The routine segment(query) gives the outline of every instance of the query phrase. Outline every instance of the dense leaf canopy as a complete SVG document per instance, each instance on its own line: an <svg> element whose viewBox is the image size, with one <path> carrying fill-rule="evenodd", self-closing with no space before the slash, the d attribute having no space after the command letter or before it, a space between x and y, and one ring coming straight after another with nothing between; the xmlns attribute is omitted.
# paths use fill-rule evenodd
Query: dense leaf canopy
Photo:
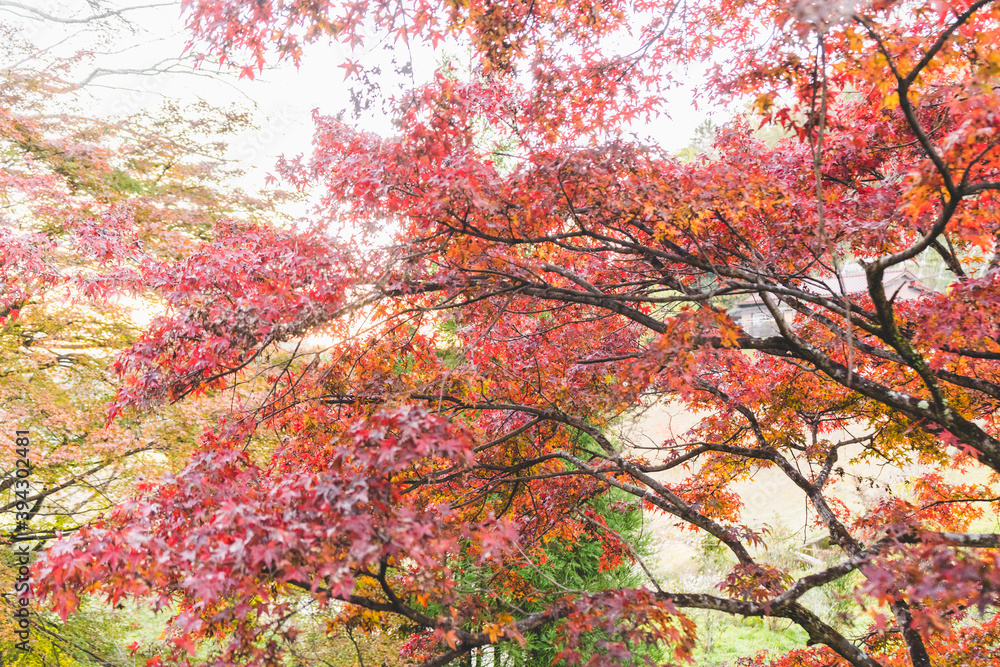
<svg viewBox="0 0 1000 667"><path fill-rule="evenodd" d="M205 393L231 397L231 414L204 435L190 464L175 476L145 485L135 499L51 548L36 572L56 610L69 614L83 593L145 597L175 610L173 662L185 663L199 645L210 665L274 664L296 637L295 617L315 605L337 622L408 628L426 639L410 656L440 666L476 649L553 628L565 664L642 664L645 645L667 645L677 662L689 657L695 638L690 608L788 619L806 631L810 646L774 660L783 665L996 665L1000 535L974 531L996 514L994 493L986 483L960 483L956 475L1000 472L1000 435L993 411L1000 394L1000 147L998 143L1000 6L990 0L915 2L625 2L187 0L193 45L253 72L270 58L307 58L307 43L329 38L357 48L371 32L420 49L458 42L472 50L471 76L446 68L396 101L396 134L380 137L340 118L317 116L314 154L279 165L283 179L322 192L309 229L219 221L210 239L183 259L143 260L130 279L158 293L170 307L115 364L121 379L112 418ZM712 594L649 586L596 592L543 586L522 572L537 565L551 541L599 541L610 566L637 556L584 508L611 487L724 545L735 563ZM742 516L738 486L764 468L781 471L799 490L838 556L831 565L796 576L769 562L755 518ZM750 108L720 131L709 154L688 164L626 134L636 121L657 123L677 67L695 60L710 66L700 97ZM614 421L652 402L672 400L703 417L690 432L642 451L609 434ZM842 503L835 490L849 458L907 467L911 480L863 507ZM809 609L807 592L848 577L873 627L854 634ZM926 281L926 266L945 266L948 288ZM365 74L362 63L347 61L347 74Z"/></svg>

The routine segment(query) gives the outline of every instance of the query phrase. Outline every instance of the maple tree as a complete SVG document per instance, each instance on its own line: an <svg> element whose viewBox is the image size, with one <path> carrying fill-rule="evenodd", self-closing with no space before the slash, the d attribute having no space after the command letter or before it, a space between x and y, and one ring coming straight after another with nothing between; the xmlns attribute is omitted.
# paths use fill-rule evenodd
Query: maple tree
<svg viewBox="0 0 1000 667"><path fill-rule="evenodd" d="M15 546L35 552L58 532L71 532L129 495L137 478L173 468L188 456L194 435L219 418L210 400L107 425L105 407L117 386L107 368L115 354L135 341L142 327L134 321L137 306L128 276L146 259L181 257L210 235L212 221L223 216L273 215L272 202L247 195L227 185L234 173L226 160L226 139L251 123L245 111L197 105L164 104L160 109L113 116L87 114L88 90L81 82L80 72L95 72L88 54L60 54L40 48L18 17L18 7L0 6L0 57L6 65L0 77L0 181L0 419L9 429L0 447L0 485L3 533L0 570L6 583L17 580ZM31 614L34 664L108 653L89 638L111 636L109 622L94 632L95 617L75 619L69 626L56 624L45 614ZM15 621L0 628L0 663L24 664ZM125 10L74 19L93 35L105 33L100 21ZM16 485L20 449L32 465L27 490ZM8 621L17 604L6 587L0 613ZM17 447L14 428L29 436L30 447Z"/></svg>
<svg viewBox="0 0 1000 667"><path fill-rule="evenodd" d="M788 619L807 633L809 646L785 656L747 658L782 665L998 664L999 535L976 531L998 503L991 485L954 476L1000 472L998 301L998 116L1000 6L990 0L915 2L532 2L330 2L186 0L195 46L253 72L270 57L300 59L309 42L328 37L358 47L372 26L391 41L434 47L454 39L471 46L475 67L467 80L444 70L397 101L395 136L377 136L339 118L318 116L314 155L281 163L283 179L322 192L310 229L219 221L211 239L180 260L144 261L134 277L169 307L115 364L121 379L111 419L200 395L231 397L231 414L204 435L185 470L142 486L135 498L50 548L36 571L43 592L63 616L86 594L144 598L172 611L173 653L149 661L207 664L278 664L299 633L296 616L327 618L331 626L412 632L404 658L440 666L487 646L549 631L565 664L643 664L646 647L666 647L674 662L689 659L696 635L687 609ZM536 585L549 543L599 543L604 568L642 560L586 506L611 488L718 541L736 562L712 594L664 589L650 573L648 586L596 591ZM741 516L737 485L766 467L779 471L800 490L839 558L833 565L794 574L769 562L759 526ZM637 120L656 120L678 63L709 62L703 99L747 102L753 112L719 130L710 157L682 164L655 146L623 138ZM667 397L704 416L692 430L653 449L631 447L608 434L615 419ZM860 508L838 498L844 458L911 466L909 483ZM872 623L855 636L809 608L808 592L854 576L858 616ZM898 271L933 256L955 277L946 290L896 288ZM773 322L773 331L759 336L732 317L731 306L750 303ZM780 126L785 138L768 144L755 136L758 123Z"/></svg>

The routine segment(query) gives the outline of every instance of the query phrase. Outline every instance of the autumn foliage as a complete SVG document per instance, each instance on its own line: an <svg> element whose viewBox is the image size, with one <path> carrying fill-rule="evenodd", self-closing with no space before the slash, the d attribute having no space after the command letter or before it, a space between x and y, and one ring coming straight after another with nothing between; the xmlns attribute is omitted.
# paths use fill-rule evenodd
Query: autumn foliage
<svg viewBox="0 0 1000 667"><path fill-rule="evenodd" d="M470 77L446 67L395 101L396 135L378 136L340 118L317 116L314 154L278 165L285 181L322 192L308 229L222 221L187 257L138 259L124 284L158 294L168 309L115 364L121 383L110 414L117 419L197 395L225 396L233 407L179 474L145 484L134 499L51 548L36 573L57 611L70 614L83 594L146 599L171 611L175 653L155 659L189 664L199 646L209 665L276 664L296 640L298 616L413 634L411 657L440 666L487 645L522 642L528 633L554 627L563 664L643 664L643 646L666 646L672 662L689 658L696 639L689 609L787 619L804 630L810 644L785 656L747 656L747 664L888 666L999 665L1000 535L977 531L996 515L995 473L1000 471L1000 431L993 414L1000 395L1000 95L1000 7L994 2L591 2L327 2L186 0L194 46L253 72L270 58L304 58L310 42L329 38L357 48L371 26L390 43L420 49L458 43L472 50ZM711 594L648 586L594 592L531 585L519 573L540 563L549 542L599 540L610 564L637 556L587 512L587 502L612 488L720 543L736 563ZM742 510L737 488L764 468L780 471L800 492L838 558L807 573L791 573L767 561L766 536ZM689 164L627 137L637 122L666 123L659 112L680 64L708 63L698 96L744 110L720 130L710 153ZM611 435L614 421L656 401L674 401L703 417L691 431L642 451ZM837 483L858 459L904 467L911 480L861 507L840 501ZM859 631L836 625L810 609L806 593L846 578L853 582ZM937 263L946 268L949 285L894 286L895 275ZM751 305L772 324L756 331L734 313ZM346 74L364 74L362 64L348 60Z"/></svg>

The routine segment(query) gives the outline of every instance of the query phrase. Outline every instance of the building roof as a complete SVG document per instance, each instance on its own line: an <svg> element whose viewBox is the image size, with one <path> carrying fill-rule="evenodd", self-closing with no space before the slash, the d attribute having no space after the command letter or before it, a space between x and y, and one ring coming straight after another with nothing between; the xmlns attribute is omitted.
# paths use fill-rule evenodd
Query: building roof
<svg viewBox="0 0 1000 667"><path fill-rule="evenodd" d="M839 280L837 276L833 275L812 278L809 282L801 285L801 289L815 294L819 296L838 296L845 295L850 296L867 292L867 275L856 265L851 265L847 271L842 273ZM907 268L899 266L894 266L886 269L883 280L883 285L887 288L894 288L909 283L918 289L923 289L922 284L917 276ZM762 302L758 295L753 294L737 304L732 310L751 308L759 308Z"/></svg>

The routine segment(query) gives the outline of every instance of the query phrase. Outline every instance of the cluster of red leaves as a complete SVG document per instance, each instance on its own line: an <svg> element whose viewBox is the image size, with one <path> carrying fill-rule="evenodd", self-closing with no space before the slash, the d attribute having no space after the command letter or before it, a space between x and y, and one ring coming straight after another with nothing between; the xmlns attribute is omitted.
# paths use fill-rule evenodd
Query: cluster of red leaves
<svg viewBox="0 0 1000 667"><path fill-rule="evenodd" d="M488 516L479 522L456 522L448 505L432 500L402 505L400 481L413 473L414 466L435 459L442 465L467 466L472 462L468 439L441 419L413 409L380 413L347 432L340 443L321 458L303 459L295 446L279 449L265 468L253 464L239 446L244 433L235 428L222 435L206 434L200 451L182 472L141 488L139 495L99 522L57 542L37 571L40 595L47 595L63 618L78 606L80 593L101 592L114 605L121 597L154 597L157 607L176 610L170 628L177 647L191 651L199 639L232 635L218 659L221 664L267 664L273 645L254 646L267 631L295 632L280 626L290 603L285 593L289 586L307 590L324 606L333 601L358 601L359 580L390 576L400 595L421 594L448 601L456 584L447 565L447 555L458 553L460 540L480 543L479 557L484 561L501 556L511 535L506 524Z"/></svg>
<svg viewBox="0 0 1000 667"><path fill-rule="evenodd" d="M334 318L343 305L348 284L327 241L313 236L279 231L268 227L222 222L215 226L215 240L178 262L147 262L142 268L142 284L162 297L169 307L138 342L118 358L114 370L130 379L120 389L110 418L127 408L140 408L166 399L175 400L195 390L224 387L224 378L256 356L248 350L261 350L272 343L284 341Z"/></svg>

